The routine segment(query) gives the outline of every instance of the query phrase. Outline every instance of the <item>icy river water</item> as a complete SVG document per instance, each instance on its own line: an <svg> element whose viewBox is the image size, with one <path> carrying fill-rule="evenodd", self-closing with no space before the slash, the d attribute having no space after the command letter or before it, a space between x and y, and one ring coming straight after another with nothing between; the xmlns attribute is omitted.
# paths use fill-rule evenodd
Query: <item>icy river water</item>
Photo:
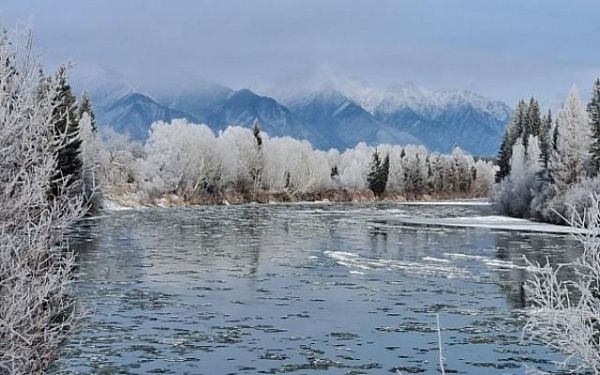
<svg viewBox="0 0 600 375"><path fill-rule="evenodd" d="M382 204L299 204L223 206L119 211L85 221L70 240L79 252L80 272L77 283L77 298L90 314L82 327L64 347L56 372L110 374L383 374L438 373L438 353L436 316L439 312L444 355L447 359L446 373L475 374L524 374L528 367L553 370L552 361L561 357L540 346L520 340L526 296L522 286L528 275L523 257L541 261L563 262L577 254L579 247L569 236L475 228L447 228L401 226L394 223L396 218L478 217L493 214L486 205L410 205Z"/></svg>

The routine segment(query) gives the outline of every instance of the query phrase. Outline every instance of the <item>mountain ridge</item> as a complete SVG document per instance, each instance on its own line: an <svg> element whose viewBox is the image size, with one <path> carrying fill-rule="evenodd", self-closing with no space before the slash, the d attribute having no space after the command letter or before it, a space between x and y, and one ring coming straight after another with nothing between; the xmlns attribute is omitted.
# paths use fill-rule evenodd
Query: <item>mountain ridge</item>
<svg viewBox="0 0 600 375"><path fill-rule="evenodd" d="M247 88L236 90L217 84L188 85L180 91L160 92L156 95L136 90L123 79L113 74L107 79L97 78L75 86L89 91L95 105L99 126L110 126L120 132L129 133L135 140L146 140L151 123L158 120L169 121L175 118L184 118L192 122L205 123L217 133L230 125L250 127L256 119L260 122L263 130L273 136L289 136L310 141L315 147L321 149L354 147L358 143L423 144L432 151L447 152L457 145L469 152L480 155L495 154L510 113L509 107L502 102L489 99L468 90L430 90L411 84L394 85L383 89L354 82L339 84L327 83L295 91L289 90L286 96L261 95Z"/></svg>

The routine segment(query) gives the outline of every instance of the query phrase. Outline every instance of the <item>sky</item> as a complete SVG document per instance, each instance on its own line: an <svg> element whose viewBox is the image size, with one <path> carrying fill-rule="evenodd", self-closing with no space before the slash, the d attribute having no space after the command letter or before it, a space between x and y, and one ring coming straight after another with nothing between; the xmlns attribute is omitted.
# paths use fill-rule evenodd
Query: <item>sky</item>
<svg viewBox="0 0 600 375"><path fill-rule="evenodd" d="M317 71L326 71L380 85L409 82L433 89L468 89L511 104L522 98L534 95L543 101L553 101L563 97L574 83L585 97L591 89L592 81L600 75L600 1L594 0L351 0L84 0L0 0L0 24L9 29L33 26L37 49L50 67L71 60L77 69L94 66L110 69L124 75L135 87L153 90L170 90L204 80L223 84L236 89L247 87L262 92Z"/></svg>

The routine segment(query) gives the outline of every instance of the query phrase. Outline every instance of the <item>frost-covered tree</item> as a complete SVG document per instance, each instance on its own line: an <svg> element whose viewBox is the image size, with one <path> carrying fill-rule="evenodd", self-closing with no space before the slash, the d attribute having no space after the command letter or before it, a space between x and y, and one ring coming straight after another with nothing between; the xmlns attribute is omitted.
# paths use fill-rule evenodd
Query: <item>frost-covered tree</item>
<svg viewBox="0 0 600 375"><path fill-rule="evenodd" d="M374 150L372 148L361 142L354 149L348 149L341 154L340 162L338 166L339 172L339 178L340 184L344 187L355 190L361 190L368 189L366 182L366 176L369 170L369 166L371 161Z"/></svg>
<svg viewBox="0 0 600 375"><path fill-rule="evenodd" d="M145 154L143 150L142 145L131 141L127 135L118 133L111 128L103 129L101 138L102 152L101 157L103 161L102 169L105 188L120 188L135 181L139 174L138 161L144 158Z"/></svg>
<svg viewBox="0 0 600 375"><path fill-rule="evenodd" d="M556 121L557 136L555 148L551 154L550 163L550 169L557 191L563 191L567 188L581 179L585 174L590 157L590 149L592 141L590 128L587 113L580 99L577 89L573 86L569 93L561 111L558 113Z"/></svg>
<svg viewBox="0 0 600 375"><path fill-rule="evenodd" d="M84 213L81 196L73 192L73 184L67 173L57 176L58 155L64 155L63 150L72 146L70 132L64 131L68 136L56 137L57 115L69 108L63 101L57 101L64 93L66 82L58 80L50 80L40 76L40 65L32 56L30 35L24 40L9 41L7 31L0 34L0 374L37 374L46 373L50 364L57 356L59 345L74 326L78 317L68 286L73 277L74 255L64 238L65 229ZM67 77L62 69L57 76ZM45 87L40 90L40 82L45 82ZM50 184L53 188L53 194L49 195Z"/></svg>
<svg viewBox="0 0 600 375"><path fill-rule="evenodd" d="M254 179L252 172L259 169L258 162L261 158L262 150L262 142L268 141L264 134L261 135L261 149L257 147L257 139L254 134L253 130L240 127L229 127L219 135L217 145L217 151L219 152L223 167L223 171L222 182L225 189L229 189L241 192L247 192L253 189L254 185Z"/></svg>
<svg viewBox="0 0 600 375"><path fill-rule="evenodd" d="M92 118L87 112L83 112L79 121L79 135L81 142L81 152L79 154L82 166L81 178L82 178L84 196L91 212L96 211L101 207L101 189L104 172L102 167L107 163L104 159L106 155L102 144L92 122Z"/></svg>
<svg viewBox="0 0 600 375"><path fill-rule="evenodd" d="M587 106L587 112L588 112L591 129L591 134L592 140L590 149L591 159L591 163L590 172L592 176L598 175L600 171L600 77L594 83L591 99Z"/></svg>
<svg viewBox="0 0 600 375"><path fill-rule="evenodd" d="M95 111L94 110L88 93L84 92L79 100L77 107L77 115L80 120L82 118L83 114L87 113L90 118L90 123L93 130L95 132L97 131Z"/></svg>
<svg viewBox="0 0 600 375"><path fill-rule="evenodd" d="M147 157L144 161L142 168L145 190L152 194L169 193L176 193L187 199L201 193L215 193L220 187L222 170L220 161L215 151L216 141L214 134L206 125L191 124L184 119L177 119L168 124L160 121L152 124L149 139L145 146Z"/></svg>
<svg viewBox="0 0 600 375"><path fill-rule="evenodd" d="M492 196L492 200L497 208L502 212L512 216L523 217L527 217L531 216L531 203L534 197L535 188L537 180L537 176L541 168L539 161L541 152L539 145L538 137L530 135L527 143L529 148L525 149L525 142L519 138L513 148L510 165L510 175L500 183L496 188Z"/></svg>

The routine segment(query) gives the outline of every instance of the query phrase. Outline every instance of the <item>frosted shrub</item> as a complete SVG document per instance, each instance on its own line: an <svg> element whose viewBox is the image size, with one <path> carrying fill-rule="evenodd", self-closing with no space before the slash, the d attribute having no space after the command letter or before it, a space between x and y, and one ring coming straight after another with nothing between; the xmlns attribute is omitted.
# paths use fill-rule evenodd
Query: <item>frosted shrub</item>
<svg viewBox="0 0 600 375"><path fill-rule="evenodd" d="M582 231L576 236L583 246L583 253L570 264L553 267L549 264L541 265L532 265L537 269L532 280L525 286L533 305L524 332L528 337L542 341L549 346L566 354L567 358L561 363L561 367L573 367L575 371L590 370L596 374L600 373L600 203L598 195L589 196L590 204L581 214L573 210L569 221L570 225ZM563 281L562 273L568 270L576 276L574 280Z"/></svg>
<svg viewBox="0 0 600 375"><path fill-rule="evenodd" d="M581 215L593 205L592 195L600 194L600 176L593 178L584 178L581 182L570 187L565 191L556 195L550 200L546 204L542 212L543 217L547 221L559 223L564 223L564 218L569 216L569 213L573 211Z"/></svg>
<svg viewBox="0 0 600 375"><path fill-rule="evenodd" d="M77 313L73 301L68 294L68 287L74 267L74 256L63 236L67 227L83 214L83 199L70 189L77 191L75 184L56 176L56 151L65 146L65 136L55 139L53 118L54 98L57 89L56 82L43 78L48 87L41 91L38 84L42 79L38 74L41 66L31 57L30 36L24 44L10 44L5 33L0 36L0 374L16 374L45 373L49 365L56 357L59 344L77 321ZM50 196L49 188L52 183L56 194Z"/></svg>

